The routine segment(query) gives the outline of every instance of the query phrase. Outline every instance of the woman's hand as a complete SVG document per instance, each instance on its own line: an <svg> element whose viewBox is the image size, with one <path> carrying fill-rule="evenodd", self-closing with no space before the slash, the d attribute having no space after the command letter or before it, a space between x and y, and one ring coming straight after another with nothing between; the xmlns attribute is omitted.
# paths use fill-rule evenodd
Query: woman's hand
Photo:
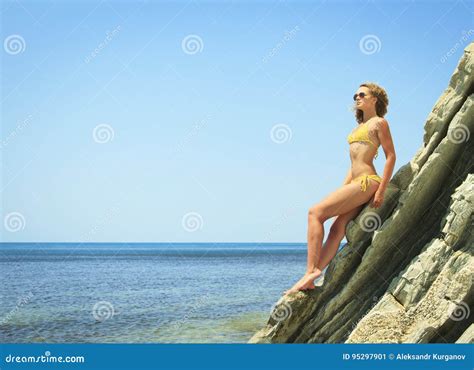
<svg viewBox="0 0 474 370"><path fill-rule="evenodd" d="M371 207L376 208L380 207L383 202L384 198L384 191L379 189L378 189L374 195L373 202L372 200Z"/></svg>

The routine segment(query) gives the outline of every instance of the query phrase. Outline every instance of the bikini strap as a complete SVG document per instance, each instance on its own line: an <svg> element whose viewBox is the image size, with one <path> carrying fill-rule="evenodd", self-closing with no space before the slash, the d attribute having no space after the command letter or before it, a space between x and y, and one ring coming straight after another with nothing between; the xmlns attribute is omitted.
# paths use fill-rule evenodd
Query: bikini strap
<svg viewBox="0 0 474 370"><path fill-rule="evenodd" d="M360 186L361 184L361 189L364 193L366 191L368 186L369 180L368 175L364 175L361 179Z"/></svg>

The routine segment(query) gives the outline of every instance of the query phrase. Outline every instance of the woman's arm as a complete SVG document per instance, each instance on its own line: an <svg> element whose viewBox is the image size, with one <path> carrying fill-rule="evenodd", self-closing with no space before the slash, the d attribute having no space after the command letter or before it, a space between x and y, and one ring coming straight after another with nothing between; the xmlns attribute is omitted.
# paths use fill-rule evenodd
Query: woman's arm
<svg viewBox="0 0 474 370"><path fill-rule="evenodd" d="M349 184L352 179L352 171L350 167L348 171L348 172L344 181L343 185Z"/></svg>
<svg viewBox="0 0 474 370"><path fill-rule="evenodd" d="M387 186L390 181L393 171L396 160L396 156L392 138L387 120L383 118L377 122L378 131L377 131L380 142L385 154L386 160L384 168L382 181L379 186L377 192L384 194Z"/></svg>

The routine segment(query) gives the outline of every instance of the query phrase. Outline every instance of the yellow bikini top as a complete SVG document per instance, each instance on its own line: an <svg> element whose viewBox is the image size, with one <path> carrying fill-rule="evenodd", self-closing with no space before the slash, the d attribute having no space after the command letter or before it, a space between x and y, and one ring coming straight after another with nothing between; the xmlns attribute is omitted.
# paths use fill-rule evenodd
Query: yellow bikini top
<svg viewBox="0 0 474 370"><path fill-rule="evenodd" d="M361 126L357 128L354 133L350 133L347 138L349 144L353 143L354 142L367 142L371 144L377 149L374 158L377 158L378 154L378 147L374 142L370 140L368 133L368 129L366 123L365 125L366 122L359 125Z"/></svg>

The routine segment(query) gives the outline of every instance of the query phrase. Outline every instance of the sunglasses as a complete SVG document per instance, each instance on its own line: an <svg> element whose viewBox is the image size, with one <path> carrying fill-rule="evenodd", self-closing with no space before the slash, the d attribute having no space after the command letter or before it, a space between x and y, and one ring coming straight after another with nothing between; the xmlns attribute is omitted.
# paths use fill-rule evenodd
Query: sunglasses
<svg viewBox="0 0 474 370"><path fill-rule="evenodd" d="M353 95L353 99L355 102L358 95L361 99L368 95L369 94L363 93L365 92L361 92L359 93L357 95L357 93Z"/></svg>

